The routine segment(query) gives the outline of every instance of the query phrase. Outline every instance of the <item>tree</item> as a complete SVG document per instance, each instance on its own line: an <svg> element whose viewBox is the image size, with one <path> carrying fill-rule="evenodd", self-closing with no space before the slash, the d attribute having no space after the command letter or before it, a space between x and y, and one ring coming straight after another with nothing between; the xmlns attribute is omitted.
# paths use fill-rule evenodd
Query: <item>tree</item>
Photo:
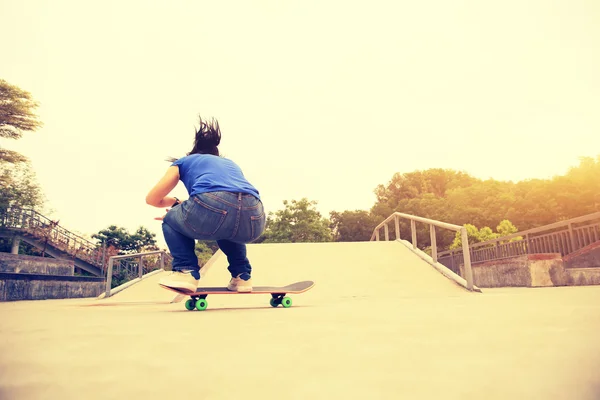
<svg viewBox="0 0 600 400"><path fill-rule="evenodd" d="M476 243L481 242L480 237L480 233L477 227L471 224L465 224L464 226L467 231L467 237L469 245ZM449 247L449 249L455 249L462 248L462 235L459 230L455 235L454 241L452 243Z"/></svg>
<svg viewBox="0 0 600 400"><path fill-rule="evenodd" d="M13 164L0 159L0 209L6 209L11 207L20 208L28 208L38 210L44 205L45 198L36 180L35 175L28 162L21 162Z"/></svg>
<svg viewBox="0 0 600 400"><path fill-rule="evenodd" d="M496 232L493 232L492 229L486 226L478 230L477 227L471 224L465 224L467 231L469 245L476 243L480 243L510 235L517 232L519 230L508 220L502 220L496 228ZM449 247L449 249L457 249L462 247L462 238L460 232L456 232L453 243ZM519 236L509 240L509 242L520 240L523 238Z"/></svg>
<svg viewBox="0 0 600 400"><path fill-rule="evenodd" d="M517 227L513 225L510 221L505 219L505 220L501 221L496 228L496 230L498 233L500 237L507 236L512 234L518 232L518 231Z"/></svg>
<svg viewBox="0 0 600 400"><path fill-rule="evenodd" d="M378 185L375 191L377 200L370 211L382 221L396 211L463 226L467 224L484 227L477 231L477 240L494 235L505 236L512 228L497 228L497 233L486 227L498 226L505 220L512 221L521 231L600 211L600 155L595 158L587 157L580 158L579 165L568 170L567 174L549 179L532 179L518 182L477 179L466 174L450 170L431 169L406 173L395 173L387 185ZM437 244L439 249L460 243L451 231L437 229ZM430 245L428 226L417 224L417 240L419 247L424 248ZM401 218L400 223L401 238L410 238L410 222ZM389 236L395 235L393 228Z"/></svg>
<svg viewBox="0 0 600 400"><path fill-rule="evenodd" d="M30 93L10 84L4 80L0 79L0 138L18 139L22 137L24 131L36 131L42 124L33 110L39 106ZM13 164L23 162L27 160L27 158L16 152L0 148L0 160Z"/></svg>
<svg viewBox="0 0 600 400"><path fill-rule="evenodd" d="M332 240L332 233L329 227L329 221L321 216L321 214L313 207L318 203L304 198L298 201L294 200L288 202L287 200L283 201L285 208L274 213L270 212L268 216L263 242L269 243L284 242L292 243L299 242L328 242Z"/></svg>
<svg viewBox="0 0 600 400"><path fill-rule="evenodd" d="M402 174L396 173L387 185L378 185L375 191L377 200L371 212L380 217L387 218L391 213L384 212L390 210L397 210L402 201L421 198L428 193L431 198L445 198L448 191L458 188L468 187L478 180L464 173L452 170L436 169L429 169L424 171L416 171ZM377 211L383 210L384 215Z"/></svg>
<svg viewBox="0 0 600 400"><path fill-rule="evenodd" d="M557 213L558 220L568 219L595 212L600 211L600 155L594 159L590 157L582 157L578 166L572 168L563 176L553 178L549 185L549 190L554 195L558 210Z"/></svg>
<svg viewBox="0 0 600 400"><path fill-rule="evenodd" d="M212 249L203 241L197 241L195 247L195 253L197 256L199 261L199 265L202 266L208 262L213 255L214 253Z"/></svg>
<svg viewBox="0 0 600 400"><path fill-rule="evenodd" d="M92 235L92 238L97 239L100 243L105 242L107 246L112 246L119 250L119 254L128 254L140 252L142 249L147 250L156 250L156 240L154 239L156 235L144 227L140 227L131 235L125 228L112 225L107 228L102 230L97 233Z"/></svg>
<svg viewBox="0 0 600 400"><path fill-rule="evenodd" d="M376 216L371 215L368 211L357 210L355 211L344 211L340 213L335 211L330 212L330 218L331 222L330 227L333 231L335 241L342 242L365 241L369 241L374 229L380 221Z"/></svg>

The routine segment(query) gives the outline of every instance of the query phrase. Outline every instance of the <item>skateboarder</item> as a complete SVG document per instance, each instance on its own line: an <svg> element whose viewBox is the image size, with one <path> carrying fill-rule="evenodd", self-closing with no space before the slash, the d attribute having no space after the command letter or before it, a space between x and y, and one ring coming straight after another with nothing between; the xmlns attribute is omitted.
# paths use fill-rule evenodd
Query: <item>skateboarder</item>
<svg viewBox="0 0 600 400"><path fill-rule="evenodd" d="M246 244L255 241L265 230L265 213L258 191L244 176L239 166L231 160L220 156L218 148L221 138L220 126L216 120L204 121L199 117L200 125L196 132L193 148L186 156L178 159L171 159L172 163L162 178L150 191L146 198L146 203L159 208L169 208L165 216L155 219L163 221L162 226L164 237L173 258L172 268L174 272L161 280L159 284L177 289L196 290L200 278L198 260L195 251L195 240L216 240L219 247L227 257L232 278L227 286L230 291L245 292L252 291L251 272L251 265L246 255ZM176 187L180 179L189 193L189 199L183 201L167 195Z"/></svg>

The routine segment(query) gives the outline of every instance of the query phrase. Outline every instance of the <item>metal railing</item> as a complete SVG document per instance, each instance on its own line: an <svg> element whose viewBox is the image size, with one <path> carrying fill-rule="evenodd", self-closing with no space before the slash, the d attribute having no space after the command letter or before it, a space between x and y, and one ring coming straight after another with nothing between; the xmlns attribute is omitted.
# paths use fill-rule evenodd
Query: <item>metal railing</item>
<svg viewBox="0 0 600 400"><path fill-rule="evenodd" d="M438 258L436 232L435 227L447 229L461 233L462 245L466 255L464 262L465 274L464 278L467 283L467 289L473 291L473 276L470 257L467 232L466 228L464 227L443 222L402 213L395 212L375 228L370 240L374 240L379 241L380 237L380 231L383 226L384 230L385 240L389 241L389 229L388 224L394 219L396 240L400 240L400 234L399 217L411 220L411 236L413 249L417 249L417 235L416 222L420 222L429 225L430 229L431 249L433 262L437 264Z"/></svg>
<svg viewBox="0 0 600 400"><path fill-rule="evenodd" d="M99 246L92 242L63 228L55 221L53 221L34 210L17 208L8 208L0 211L0 228L17 229L49 244L75 258L80 259L98 267L103 268L105 252L103 246Z"/></svg>
<svg viewBox="0 0 600 400"><path fill-rule="evenodd" d="M472 263L483 262L529 254L544 253L559 253L562 257L600 240L600 212L583 216L520 232L483 242L474 244L469 247L469 257ZM439 253L438 258L442 264L453 270L457 269L463 261L463 255L466 251L463 245L463 249L450 250Z"/></svg>
<svg viewBox="0 0 600 400"><path fill-rule="evenodd" d="M137 268L138 278L141 279L144 273L144 263L143 261L144 257L160 254L159 263L159 269L164 269L166 252L167 251L161 250L125 255L113 256L109 258L108 263L106 285L105 299L106 298L110 297L112 287L113 269L114 264L115 260L120 260L127 259L131 258L138 259Z"/></svg>

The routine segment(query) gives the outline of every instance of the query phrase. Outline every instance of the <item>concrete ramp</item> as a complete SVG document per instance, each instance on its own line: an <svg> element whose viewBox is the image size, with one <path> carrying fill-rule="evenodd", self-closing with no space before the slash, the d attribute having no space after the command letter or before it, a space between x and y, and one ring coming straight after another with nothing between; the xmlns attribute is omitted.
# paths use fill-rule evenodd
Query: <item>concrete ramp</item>
<svg viewBox="0 0 600 400"><path fill-rule="evenodd" d="M248 257L253 267L253 286L283 286L297 281L312 280L316 282L316 287L304 294L294 296L301 304L339 302L351 298L422 298L443 297L467 295L469 291L443 275L400 242L347 242L337 243L248 244ZM111 297L115 301L145 301L168 302L177 297L173 293L159 287L158 282L168 271L153 276L134 285ZM202 274L201 286L226 286L230 278L226 256L218 251ZM234 296L212 296L209 302L209 308L218 301L221 306L233 306L256 305L265 303L264 296Z"/></svg>
<svg viewBox="0 0 600 400"><path fill-rule="evenodd" d="M188 312L182 303L169 304L175 295L156 284L164 272L147 277L110 298L11 302L0 304L0 399L28 400L47 399L220 399L401 399L446 400L567 399L596 400L600 398L600 317L600 286L535 289L488 289L484 295L470 292L442 274L400 242L369 242L365 243L263 244L248 246L256 285L280 285L311 278L318 284L306 293L291 296L294 303L290 309L271 309L268 295L208 295L208 310ZM203 285L224 285L229 279L224 255L218 253L203 280Z"/></svg>

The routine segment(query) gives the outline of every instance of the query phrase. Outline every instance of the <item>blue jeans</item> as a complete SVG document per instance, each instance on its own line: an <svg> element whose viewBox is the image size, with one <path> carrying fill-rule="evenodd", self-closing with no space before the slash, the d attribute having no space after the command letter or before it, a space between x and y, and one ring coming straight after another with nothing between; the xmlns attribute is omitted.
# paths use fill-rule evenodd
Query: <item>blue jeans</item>
<svg viewBox="0 0 600 400"><path fill-rule="evenodd" d="M219 247L227 257L229 265L228 269L233 277L243 274L249 274L245 278L250 277L252 267L246 255L246 244L258 239L265 229L266 218L262 202L254 196L249 194L226 192L209 192L195 195L184 201L170 210L164 218L162 226L164 237L173 259L172 267L173 271L184 270L191 270L193 275L196 279L200 279L198 259L195 253L195 240L216 240Z"/></svg>

